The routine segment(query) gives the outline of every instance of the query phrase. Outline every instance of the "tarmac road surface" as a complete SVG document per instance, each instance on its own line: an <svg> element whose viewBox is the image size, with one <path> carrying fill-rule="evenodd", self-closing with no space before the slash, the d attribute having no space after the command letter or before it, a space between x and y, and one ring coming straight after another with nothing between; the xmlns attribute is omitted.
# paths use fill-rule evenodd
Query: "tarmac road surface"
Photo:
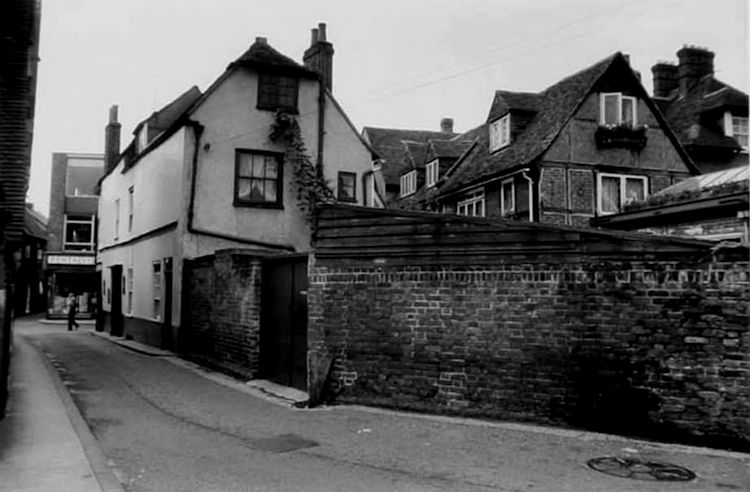
<svg viewBox="0 0 750 492"><path fill-rule="evenodd" d="M495 491L713 491L750 490L750 462L747 455L648 443L618 437L555 429L431 417L347 407L308 410L286 407L218 383L164 357L145 356L83 331L67 332L64 326L43 326L37 323L18 322L15 335L24 337L53 363L121 483L130 491ZM697 478L689 482L660 482L617 477L594 471L586 465L588 459L605 456L623 456L674 463L696 472Z"/></svg>

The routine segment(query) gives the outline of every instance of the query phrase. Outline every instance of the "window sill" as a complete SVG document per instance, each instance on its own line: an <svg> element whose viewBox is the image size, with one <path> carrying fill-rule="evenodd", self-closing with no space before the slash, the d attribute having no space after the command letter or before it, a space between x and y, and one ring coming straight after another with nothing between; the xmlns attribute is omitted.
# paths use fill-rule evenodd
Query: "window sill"
<svg viewBox="0 0 750 492"><path fill-rule="evenodd" d="M233 204L235 207L246 208L257 208L274 209L283 210L285 205L277 203L255 203L243 202L235 200Z"/></svg>
<svg viewBox="0 0 750 492"><path fill-rule="evenodd" d="M355 198L337 198L338 203L339 202L346 203L357 203L357 199Z"/></svg>

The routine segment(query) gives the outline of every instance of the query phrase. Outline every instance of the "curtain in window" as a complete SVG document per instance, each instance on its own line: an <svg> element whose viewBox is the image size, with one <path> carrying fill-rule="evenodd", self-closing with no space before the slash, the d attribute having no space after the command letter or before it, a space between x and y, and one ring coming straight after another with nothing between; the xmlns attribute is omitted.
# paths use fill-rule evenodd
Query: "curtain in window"
<svg viewBox="0 0 750 492"><path fill-rule="evenodd" d="M278 173L278 164L275 157L267 155L243 153L239 156L238 183L238 200L255 203L261 203L268 202L273 203L277 201Z"/></svg>
<svg viewBox="0 0 750 492"><path fill-rule="evenodd" d="M629 97L622 97L622 110L621 123L626 125L633 126L634 122L634 99Z"/></svg>
<svg viewBox="0 0 750 492"><path fill-rule="evenodd" d="M619 178L606 177L602 177L601 182L602 187L601 194L601 208L603 212L617 212L620 205L620 182Z"/></svg>
<svg viewBox="0 0 750 492"><path fill-rule="evenodd" d="M633 201L639 201L644 199L645 195L644 185L644 181L640 179L634 179L626 178L625 203L629 203Z"/></svg>
<svg viewBox="0 0 750 492"><path fill-rule="evenodd" d="M619 123L618 120L619 103L618 105L619 94L608 94L604 96L604 124L609 125L616 125Z"/></svg>

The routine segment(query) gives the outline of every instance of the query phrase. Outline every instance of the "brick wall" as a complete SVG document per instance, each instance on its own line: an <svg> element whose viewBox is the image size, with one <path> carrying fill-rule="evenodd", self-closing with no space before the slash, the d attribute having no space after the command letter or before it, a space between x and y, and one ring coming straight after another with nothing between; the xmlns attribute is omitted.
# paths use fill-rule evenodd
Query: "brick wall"
<svg viewBox="0 0 750 492"><path fill-rule="evenodd" d="M505 263L432 266L415 263L407 266L385 265L317 259L311 272L309 291L309 357L333 356L335 369L327 387L328 397L342 401L464 415L540 422L651 437L750 449L750 337L747 300L750 296L748 262L666 263L623 262L562 264Z"/></svg>
<svg viewBox="0 0 750 492"><path fill-rule="evenodd" d="M209 256L185 261L183 273L183 311L178 343L178 351L187 357L244 377L254 378L258 370L260 314L261 270L260 259L239 250L223 250Z"/></svg>

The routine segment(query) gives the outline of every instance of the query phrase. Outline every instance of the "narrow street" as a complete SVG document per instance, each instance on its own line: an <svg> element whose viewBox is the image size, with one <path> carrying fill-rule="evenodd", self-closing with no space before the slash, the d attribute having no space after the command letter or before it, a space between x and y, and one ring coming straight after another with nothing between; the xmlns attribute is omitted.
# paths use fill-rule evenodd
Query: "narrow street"
<svg viewBox="0 0 750 492"><path fill-rule="evenodd" d="M716 453L705 453L591 434L478 423L342 407L307 410L288 408L214 382L166 358L142 355L88 333L86 329L70 333L62 325L44 326L29 319L16 323L17 343L30 343L53 363L122 484L130 491L463 491L563 491L749 490L748 460ZM699 478L687 483L652 482L609 476L586 467L590 458L618 455L637 453L639 457L678 464L694 471Z"/></svg>

